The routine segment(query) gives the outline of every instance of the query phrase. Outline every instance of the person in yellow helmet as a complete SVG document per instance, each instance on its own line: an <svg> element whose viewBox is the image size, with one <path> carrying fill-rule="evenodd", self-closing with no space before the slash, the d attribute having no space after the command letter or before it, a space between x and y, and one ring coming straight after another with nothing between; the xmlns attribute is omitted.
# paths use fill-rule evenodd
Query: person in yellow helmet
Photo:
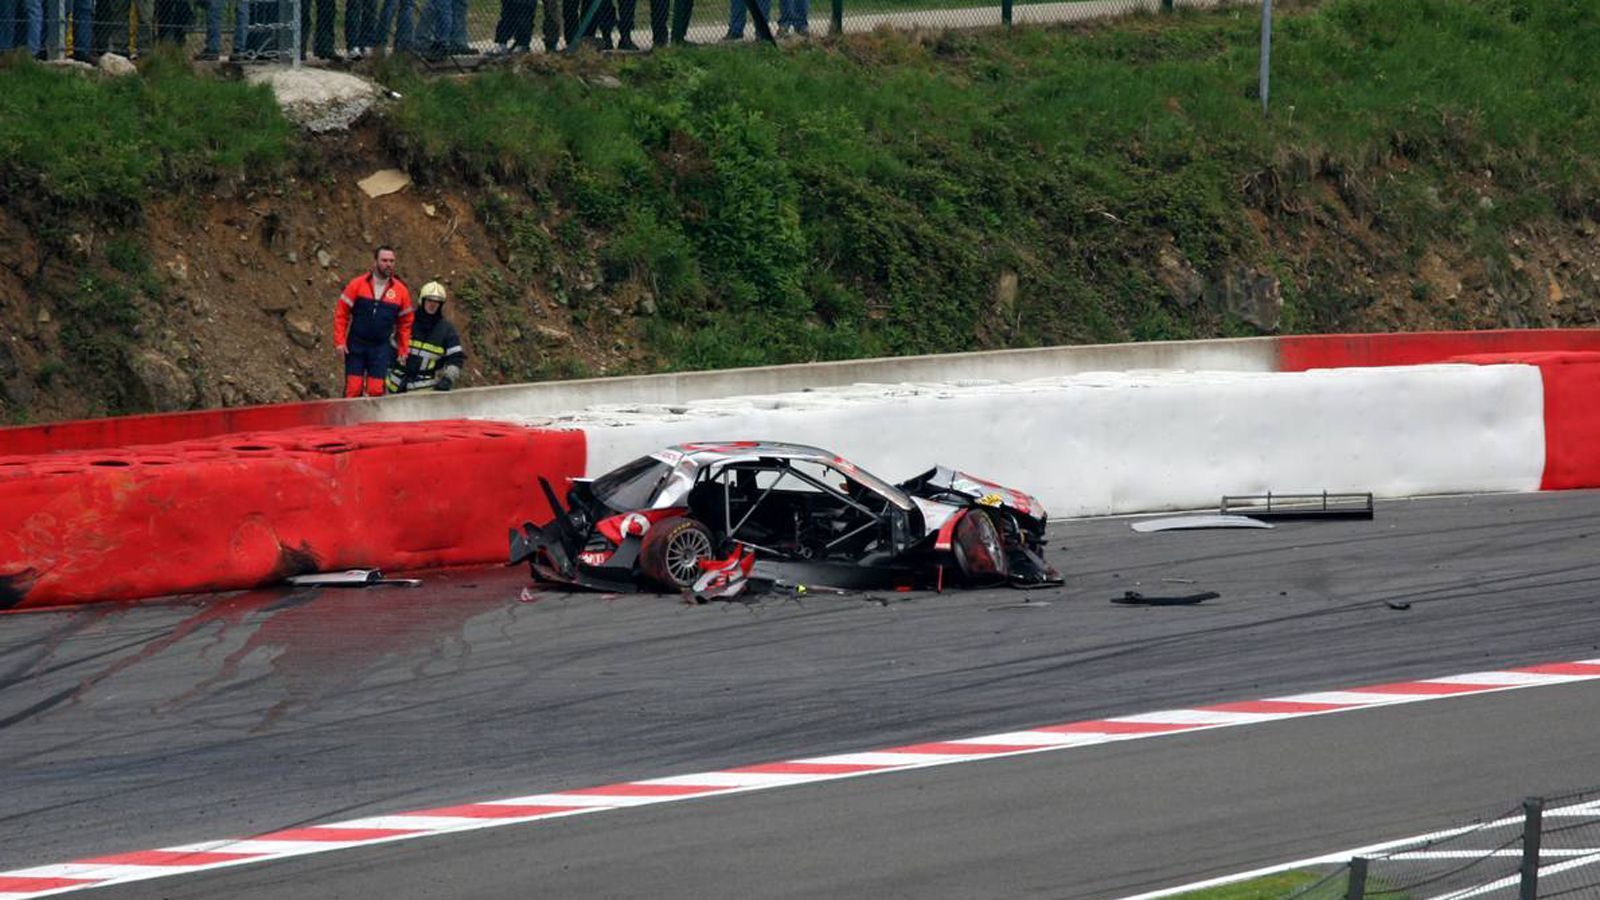
<svg viewBox="0 0 1600 900"><path fill-rule="evenodd" d="M402 393L413 390L430 389L441 391L452 390L459 380L465 360L465 355L458 332L442 313L446 298L446 288L439 281L429 281L419 292L420 305L416 312L407 356L389 369L387 388L390 393Z"/></svg>

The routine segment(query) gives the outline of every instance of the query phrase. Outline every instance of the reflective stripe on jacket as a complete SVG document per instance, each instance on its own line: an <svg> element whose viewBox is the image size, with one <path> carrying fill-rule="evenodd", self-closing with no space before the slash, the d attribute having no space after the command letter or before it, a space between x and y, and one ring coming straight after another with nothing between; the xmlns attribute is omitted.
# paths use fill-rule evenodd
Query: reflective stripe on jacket
<svg viewBox="0 0 1600 900"><path fill-rule="evenodd" d="M399 355L403 358L409 349L415 312L408 287L397 277L392 277L382 299L373 297L372 273L368 271L350 281L341 294L335 310L334 334L336 346L343 348L351 341L380 344L391 343L399 348Z"/></svg>
<svg viewBox="0 0 1600 900"><path fill-rule="evenodd" d="M465 354L457 330L441 313L432 323L427 323L425 311L417 316L419 326L412 337L408 357L419 360L418 377L406 382L407 390L432 388L440 377L448 377L453 381L459 380L460 371L465 361ZM397 351L397 360L388 373L388 388L392 393L400 388L407 359L400 357Z"/></svg>

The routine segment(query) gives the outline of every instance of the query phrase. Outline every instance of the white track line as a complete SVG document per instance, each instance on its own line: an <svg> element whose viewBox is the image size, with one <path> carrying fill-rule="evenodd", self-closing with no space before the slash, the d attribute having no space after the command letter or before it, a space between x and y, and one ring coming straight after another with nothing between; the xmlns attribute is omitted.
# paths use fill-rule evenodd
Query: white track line
<svg viewBox="0 0 1600 900"><path fill-rule="evenodd" d="M259 835L91 858L0 873L0 900L19 900L133 881L433 836L628 808L1028 754L1059 751L1098 744L1234 727L1404 703L1446 699L1600 678L1600 661L1595 659L1420 680L1033 727L1001 733L745 766L720 771L665 777L381 815L279 830ZM1415 838L1263 869L1140 896L1152 898L1318 863L1343 861L1354 853L1369 853L1419 840Z"/></svg>

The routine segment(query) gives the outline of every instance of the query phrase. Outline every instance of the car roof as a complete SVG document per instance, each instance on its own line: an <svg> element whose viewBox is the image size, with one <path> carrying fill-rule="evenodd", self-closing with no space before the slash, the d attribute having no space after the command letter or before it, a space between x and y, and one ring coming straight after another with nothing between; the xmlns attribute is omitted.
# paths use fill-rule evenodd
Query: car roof
<svg viewBox="0 0 1600 900"><path fill-rule="evenodd" d="M760 441L729 441L725 442L696 442L674 445L666 448L693 460L696 464L704 465L722 461L742 460L764 457L778 457L819 462L834 462L840 460L836 453L811 446L782 442Z"/></svg>

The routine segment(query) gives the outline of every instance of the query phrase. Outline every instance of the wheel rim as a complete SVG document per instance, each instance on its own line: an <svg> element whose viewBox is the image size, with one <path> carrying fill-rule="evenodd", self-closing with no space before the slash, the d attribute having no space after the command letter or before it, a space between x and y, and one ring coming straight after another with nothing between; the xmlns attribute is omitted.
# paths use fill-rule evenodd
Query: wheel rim
<svg viewBox="0 0 1600 900"><path fill-rule="evenodd" d="M711 556L711 543L709 537L699 529L687 528L672 537L667 547L666 562L668 571L679 584L691 584L700 574L698 562Z"/></svg>

